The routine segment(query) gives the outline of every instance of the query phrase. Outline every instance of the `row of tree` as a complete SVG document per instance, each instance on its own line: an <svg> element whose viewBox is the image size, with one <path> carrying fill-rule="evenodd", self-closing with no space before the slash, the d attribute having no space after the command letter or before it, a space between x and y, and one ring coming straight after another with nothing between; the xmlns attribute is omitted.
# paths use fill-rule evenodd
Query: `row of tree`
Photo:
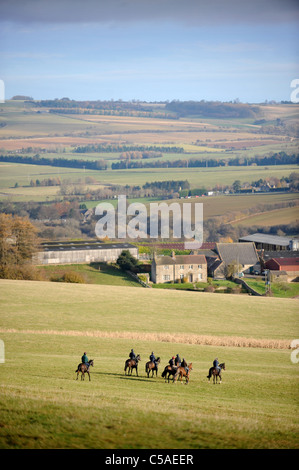
<svg viewBox="0 0 299 470"><path fill-rule="evenodd" d="M239 157L228 159L208 159L204 160L194 158L188 159L170 160L140 161L140 158L135 159L131 157L133 150L127 150L128 154L122 153L122 160L111 164L111 170L128 169L151 168L184 168L234 166L242 166L255 165L259 166L276 165L299 164L299 154L295 154L289 155L284 152L280 152L265 156L257 156L246 159ZM11 155L0 155L0 162L7 162L50 166L59 167L76 168L94 170L107 170L108 166L107 162L103 159L91 160L60 158L41 157L39 154L33 156ZM142 151L142 156L141 160L145 159L158 158L157 151L150 150ZM154 152L152 155L150 152Z"/></svg>
<svg viewBox="0 0 299 470"><path fill-rule="evenodd" d="M141 145L137 145L115 144L111 143L109 144L89 144L85 146L79 146L75 148L74 152L79 153L110 153L129 152L133 152L137 151L142 152L149 152L172 153L184 153L184 147L170 146L157 146L153 145L151 146Z"/></svg>

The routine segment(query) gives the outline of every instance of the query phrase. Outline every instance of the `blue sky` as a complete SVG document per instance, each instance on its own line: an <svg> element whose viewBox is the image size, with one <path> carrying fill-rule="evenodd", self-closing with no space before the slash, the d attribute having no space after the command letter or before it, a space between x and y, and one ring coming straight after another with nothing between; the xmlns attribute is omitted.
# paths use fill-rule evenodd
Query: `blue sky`
<svg viewBox="0 0 299 470"><path fill-rule="evenodd" d="M266 100L289 100L291 92L290 82L299 76L298 56L299 4L292 0L254 0L250 2L239 0L211 0L208 4L199 0L125 0L87 0L80 2L76 0L47 1L43 0L1 0L0 49L0 79L4 80L6 98L19 94L29 95L37 99L49 99L67 97L78 100L135 99L150 101L178 100L216 100L229 101L237 98L244 102L262 102Z"/></svg>

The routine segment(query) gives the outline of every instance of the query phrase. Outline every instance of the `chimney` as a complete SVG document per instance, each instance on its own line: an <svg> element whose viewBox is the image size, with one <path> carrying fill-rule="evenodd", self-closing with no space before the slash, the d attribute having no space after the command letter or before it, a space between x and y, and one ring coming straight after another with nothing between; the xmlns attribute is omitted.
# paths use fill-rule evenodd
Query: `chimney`
<svg viewBox="0 0 299 470"><path fill-rule="evenodd" d="M172 250L172 256L171 254L172 259L175 259L175 252L176 251Z"/></svg>

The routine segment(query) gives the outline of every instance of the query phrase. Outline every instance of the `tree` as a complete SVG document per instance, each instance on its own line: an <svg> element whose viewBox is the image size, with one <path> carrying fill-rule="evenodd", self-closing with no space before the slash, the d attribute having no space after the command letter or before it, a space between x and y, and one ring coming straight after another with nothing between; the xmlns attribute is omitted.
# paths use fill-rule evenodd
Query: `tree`
<svg viewBox="0 0 299 470"><path fill-rule="evenodd" d="M232 188L235 193L240 191L241 187L241 183L240 180L235 180L233 184L232 183Z"/></svg>
<svg viewBox="0 0 299 470"><path fill-rule="evenodd" d="M138 263L137 259L131 254L129 250L124 250L120 255L117 260L117 263L120 268L125 271L130 270L134 270Z"/></svg>
<svg viewBox="0 0 299 470"><path fill-rule="evenodd" d="M29 267L32 263L32 257L36 249L37 245L36 228L25 218L2 213L0 216L0 278L13 278L18 279L27 278L33 278L31 276ZM26 277L23 276L22 271L25 266L26 268Z"/></svg>

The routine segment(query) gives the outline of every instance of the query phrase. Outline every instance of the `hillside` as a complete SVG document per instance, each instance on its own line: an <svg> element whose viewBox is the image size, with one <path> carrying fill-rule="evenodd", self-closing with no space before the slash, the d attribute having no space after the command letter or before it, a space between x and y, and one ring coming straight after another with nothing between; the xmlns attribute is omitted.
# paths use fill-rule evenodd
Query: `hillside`
<svg viewBox="0 0 299 470"><path fill-rule="evenodd" d="M290 341L298 336L298 301L278 299L161 291L111 286L81 285L64 285L53 283L1 280L0 285L2 312L0 323L0 334L5 346L5 363L0 364L0 448L39 448L166 449L235 448L298 448L297 367L291 361ZM171 356L178 353L193 365L188 386L164 382L160 374ZM76 381L75 370L84 350L94 362L90 381ZM206 377L209 368L215 357L226 363L222 385L209 384ZM141 357L138 377L124 375L124 363L132 347ZM161 360L158 376L147 378L144 367L152 350Z"/></svg>

